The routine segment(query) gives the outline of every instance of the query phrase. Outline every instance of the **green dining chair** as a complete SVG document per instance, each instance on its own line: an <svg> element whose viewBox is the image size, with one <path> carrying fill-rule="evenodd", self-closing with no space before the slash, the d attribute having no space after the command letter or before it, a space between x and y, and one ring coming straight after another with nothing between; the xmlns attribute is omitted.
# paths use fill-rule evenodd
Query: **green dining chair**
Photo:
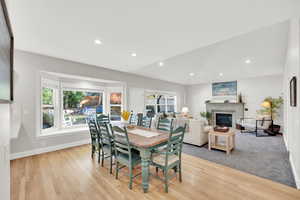
<svg viewBox="0 0 300 200"><path fill-rule="evenodd" d="M96 119L97 123L104 123L105 122L110 123L110 118L108 113L108 115L102 114L96 114Z"/></svg>
<svg viewBox="0 0 300 200"><path fill-rule="evenodd" d="M157 125L157 129L160 130L170 132L172 128L173 124L173 118L171 119L159 117Z"/></svg>
<svg viewBox="0 0 300 200"><path fill-rule="evenodd" d="M108 122L98 122L99 131L99 135L101 154L101 165L103 168L104 164L104 160L107 158L111 159L110 160L110 172L112 175L112 170L114 151L114 147L112 135L110 132L110 126ZM99 155L98 161L100 164L100 153Z"/></svg>
<svg viewBox="0 0 300 200"><path fill-rule="evenodd" d="M95 120L89 120L88 123L89 129L91 140L91 157L94 158L94 153L98 151L99 152L100 152L99 149L99 139L98 130Z"/></svg>
<svg viewBox="0 0 300 200"><path fill-rule="evenodd" d="M150 117L146 117L146 116L142 118L141 122L141 126L145 128L151 128L152 122L152 118Z"/></svg>
<svg viewBox="0 0 300 200"><path fill-rule="evenodd" d="M129 120L129 124L133 125L137 125L138 119L137 120L137 115L133 113L133 112L132 110L130 116Z"/></svg>
<svg viewBox="0 0 300 200"><path fill-rule="evenodd" d="M163 172L163 178L157 177L163 181L165 185L165 192L168 192L168 181L172 178L177 175L177 172L179 172L179 181L182 182L181 161L182 146L184 135L186 128L186 124L182 127L178 127L175 131L171 130L169 134L168 142L166 148L165 148L161 150L157 150L156 152L152 153L151 160L151 165L155 166L156 167L156 171L157 173L159 167ZM171 176L168 175L168 171L173 168L175 173Z"/></svg>
<svg viewBox="0 0 300 200"><path fill-rule="evenodd" d="M113 134L114 144L115 153L116 165L116 179L118 179L118 174L120 169L127 167L129 168L129 174L130 180L129 185L129 189L132 189L132 186L133 178L141 174L133 175L133 169L138 165L141 163L141 158L136 150L134 150L130 144L126 128L123 129L117 126L115 126L111 128Z"/></svg>

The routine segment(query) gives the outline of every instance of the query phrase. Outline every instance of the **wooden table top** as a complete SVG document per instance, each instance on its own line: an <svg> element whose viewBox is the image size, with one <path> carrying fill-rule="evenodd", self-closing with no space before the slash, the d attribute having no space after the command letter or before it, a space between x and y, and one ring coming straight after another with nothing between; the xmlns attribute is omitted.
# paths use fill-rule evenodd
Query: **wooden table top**
<svg viewBox="0 0 300 200"><path fill-rule="evenodd" d="M131 144L137 147L146 148L152 147L168 141L169 134L168 132L160 131L161 130L147 128L139 127L138 128L137 126L132 129L127 129L129 140ZM139 130L139 129L158 133L158 136L148 137L146 137L139 135L131 133L132 130Z"/></svg>
<svg viewBox="0 0 300 200"><path fill-rule="evenodd" d="M209 134L213 135L224 136L230 136L235 134L236 130L235 128L230 128L228 132L222 132L214 131L213 127L209 132Z"/></svg>

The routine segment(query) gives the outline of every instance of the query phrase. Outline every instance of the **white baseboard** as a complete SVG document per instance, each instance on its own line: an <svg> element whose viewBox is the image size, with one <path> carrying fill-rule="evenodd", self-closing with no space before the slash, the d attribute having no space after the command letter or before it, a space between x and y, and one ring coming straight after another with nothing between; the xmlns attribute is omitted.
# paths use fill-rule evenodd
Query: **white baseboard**
<svg viewBox="0 0 300 200"><path fill-rule="evenodd" d="M299 173L298 175L294 164L294 163L293 159L291 155L291 153L289 157L289 158L291 166L295 181L297 189L299 189L300 191L300 180Z"/></svg>
<svg viewBox="0 0 300 200"><path fill-rule="evenodd" d="M16 159L30 156L40 154L54 151L68 148L82 145L91 143L90 142L90 140L81 140L83 141L78 141L70 143L63 144L54 146L52 146L41 148L36 149L28 151L16 153L11 154L10 156L10 160L12 160Z"/></svg>

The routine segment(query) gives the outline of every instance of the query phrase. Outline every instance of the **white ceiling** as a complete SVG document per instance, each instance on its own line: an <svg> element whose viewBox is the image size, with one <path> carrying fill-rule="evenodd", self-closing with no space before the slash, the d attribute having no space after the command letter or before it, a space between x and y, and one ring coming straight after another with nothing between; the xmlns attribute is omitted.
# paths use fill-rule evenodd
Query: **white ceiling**
<svg viewBox="0 0 300 200"><path fill-rule="evenodd" d="M16 41L16 48L23 50L85 63L112 69L140 74L146 76L186 84L193 84L212 80L221 67L225 77L227 77L226 70L239 66L236 61L246 56L254 57L255 65L278 69L278 65L283 61L276 56L282 56L285 49L286 35L286 25L282 24L267 28L233 39L228 39L254 30L286 20L299 11L299 0L228 0L224 1L216 0L133 0L122 1L118 0L93 0L87 1L65 0L33 0L29 1L7 0L9 10ZM270 70L264 70L260 73L255 70L249 70L250 75L268 74ZM150 64L165 60L165 67L156 68ZM192 81L188 74L192 69L196 74ZM94 45L94 39L100 39L104 44ZM137 52L137 57L131 57L131 52ZM223 43L210 45L224 40L228 40ZM269 60L262 60L265 56ZM194 56L199 55L199 59Z"/></svg>
<svg viewBox="0 0 300 200"><path fill-rule="evenodd" d="M164 66L160 67L155 63L137 70L136 73L143 75L146 74L148 76L188 85L215 81L233 80L259 76L273 75L283 73L283 69L285 62L285 58L288 40L288 22L283 22L267 27L220 42L204 47L195 50L178 56L176 56L164 61ZM252 62L247 64L245 60L249 60ZM194 76L190 76L189 73L194 73Z"/></svg>

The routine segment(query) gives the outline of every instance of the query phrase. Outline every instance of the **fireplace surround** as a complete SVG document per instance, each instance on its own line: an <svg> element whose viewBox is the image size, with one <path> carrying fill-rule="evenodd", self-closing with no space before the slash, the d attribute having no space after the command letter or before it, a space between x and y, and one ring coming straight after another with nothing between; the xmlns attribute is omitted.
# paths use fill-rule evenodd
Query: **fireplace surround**
<svg viewBox="0 0 300 200"><path fill-rule="evenodd" d="M214 126L218 125L216 121L217 116L215 115L220 114L220 117L223 117L223 120L225 120L224 117L229 117L230 114L231 116L231 127L237 128L236 127L236 123L239 119L244 117L244 103L218 103L208 102L210 103L206 103L206 111L212 113L212 125ZM227 125L229 125L229 122L227 122Z"/></svg>
<svg viewBox="0 0 300 200"><path fill-rule="evenodd" d="M215 120L216 118L215 122L216 126L229 127L233 127L233 122L232 124L233 120L232 119L233 115L230 113L215 113Z"/></svg>

